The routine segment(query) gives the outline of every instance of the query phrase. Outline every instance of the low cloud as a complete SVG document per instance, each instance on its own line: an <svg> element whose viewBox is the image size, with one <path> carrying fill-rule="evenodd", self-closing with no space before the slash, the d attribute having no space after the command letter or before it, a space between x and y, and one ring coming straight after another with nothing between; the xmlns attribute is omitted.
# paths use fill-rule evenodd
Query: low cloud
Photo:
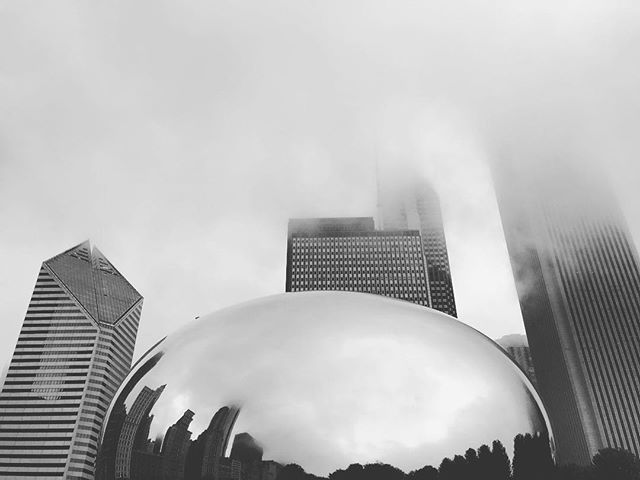
<svg viewBox="0 0 640 480"><path fill-rule="evenodd" d="M256 2L96 4L59 3L55 5L5 4L0 22L0 51L4 59L0 81L0 216L4 226L0 249L3 331L0 347L12 350L40 262L90 236L146 298L137 354L195 316L229 304L284 290L286 220L292 216L375 215L375 157L394 169L417 168L440 191L456 296L461 318L493 337L523 330L488 166L496 158L515 164L553 165L557 158L570 158L588 170L603 171L622 201L636 239L640 233L636 159L640 150L635 128L640 120L637 53L640 39L640 7L634 2L426 2Z"/></svg>

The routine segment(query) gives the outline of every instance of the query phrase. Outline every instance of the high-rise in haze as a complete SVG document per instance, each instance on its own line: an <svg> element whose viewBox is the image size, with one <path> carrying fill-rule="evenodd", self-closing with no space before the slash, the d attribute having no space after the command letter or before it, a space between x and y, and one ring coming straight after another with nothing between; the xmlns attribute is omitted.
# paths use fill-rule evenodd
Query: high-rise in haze
<svg viewBox="0 0 640 480"><path fill-rule="evenodd" d="M495 340L523 370L534 385L535 386L537 384L534 366L527 340L525 335L511 334L513 335L507 335Z"/></svg>
<svg viewBox="0 0 640 480"><path fill-rule="evenodd" d="M457 313L452 283L445 235L439 198L434 188L427 181L420 179L405 179L395 175L388 181L381 184L378 191L379 219L381 223L380 227L385 230L408 229L418 230L421 234L423 251L426 261L431 297L431 307L455 317Z"/></svg>
<svg viewBox="0 0 640 480"><path fill-rule="evenodd" d="M417 230L375 230L373 218L333 218L293 219L289 221L287 255L286 292L318 290L339 290L377 294L405 300L430 307L429 287L420 234Z"/></svg>
<svg viewBox="0 0 640 480"><path fill-rule="evenodd" d="M112 265L98 249L85 242L44 262L41 267L0 396L0 477L32 478L57 477L68 479L93 479L94 463L102 422L113 395L130 369L142 306L143 298Z"/></svg>
<svg viewBox="0 0 640 480"><path fill-rule="evenodd" d="M558 460L562 463L589 464L593 454L603 447L618 447L640 454L640 271L638 255L616 203L603 186L600 178L585 178L573 171L564 172L562 166L554 165L552 169L541 171L498 171L494 172L504 230L540 392L549 413L557 445Z"/></svg>

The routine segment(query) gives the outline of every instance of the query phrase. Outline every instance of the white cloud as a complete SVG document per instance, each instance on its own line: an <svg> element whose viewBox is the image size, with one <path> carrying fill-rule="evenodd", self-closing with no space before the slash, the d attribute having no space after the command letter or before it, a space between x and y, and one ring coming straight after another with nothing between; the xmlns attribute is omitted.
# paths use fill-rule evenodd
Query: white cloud
<svg viewBox="0 0 640 480"><path fill-rule="evenodd" d="M640 120L637 53L640 27L639 6L634 2L393 2L279 2L118 3L101 5L59 2L52 4L4 3L0 24L0 104L0 218L4 227L0 250L3 333L0 345L8 353L13 347L40 262L90 236L146 298L137 353L194 316L248 298L283 291L286 225L288 216L373 215L375 210L374 156L382 156L395 163L420 164L436 181L442 196L456 294L463 319L494 337L523 330L485 161L507 150L514 161L536 162L559 150L584 160L585 165L604 165L625 204L633 234L640 235L636 188L638 144L634 128Z"/></svg>

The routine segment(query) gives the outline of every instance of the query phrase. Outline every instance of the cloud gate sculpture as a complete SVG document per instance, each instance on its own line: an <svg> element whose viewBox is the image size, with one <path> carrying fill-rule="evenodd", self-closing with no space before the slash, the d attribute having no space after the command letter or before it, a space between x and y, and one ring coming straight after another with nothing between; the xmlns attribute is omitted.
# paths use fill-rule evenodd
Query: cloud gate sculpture
<svg viewBox="0 0 640 480"><path fill-rule="evenodd" d="M323 477L352 464L386 463L407 472L431 465L437 467L445 456L451 458L499 439L511 457L515 436L527 434L551 443L547 417L538 396L524 374L495 343L473 329L440 312L406 302L365 294L338 292L286 293L253 301L204 316L158 343L136 364L117 393L106 417L96 467L96 479L210 479L275 480L294 463L296 470Z"/></svg>

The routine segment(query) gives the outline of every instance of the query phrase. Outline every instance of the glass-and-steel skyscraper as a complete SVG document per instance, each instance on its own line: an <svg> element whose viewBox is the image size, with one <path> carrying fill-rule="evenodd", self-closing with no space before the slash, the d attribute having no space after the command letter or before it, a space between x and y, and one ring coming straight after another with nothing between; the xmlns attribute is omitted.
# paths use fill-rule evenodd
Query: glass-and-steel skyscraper
<svg viewBox="0 0 640 480"><path fill-rule="evenodd" d="M379 218L382 230L413 229L419 231L422 239L423 252L426 262L431 294L431 307L455 317L457 313L451 275L446 241L439 198L433 186L421 179L401 179L395 178L380 185L378 193Z"/></svg>
<svg viewBox="0 0 640 480"><path fill-rule="evenodd" d="M104 418L113 395L130 369L142 306L143 298L113 266L98 249L85 242L46 261L42 264L0 396L0 477L93 479L98 439Z"/></svg>
<svg viewBox="0 0 640 480"><path fill-rule="evenodd" d="M425 306L430 306L429 287L420 234L417 230L375 230L374 218L367 217L329 218L295 219L289 220L287 253L286 292L331 290L371 293L401 299Z"/></svg>
<svg viewBox="0 0 640 480"><path fill-rule="evenodd" d="M549 414L557 444L557 455L560 463L589 464L593 454L603 447L618 447L640 454L640 264L637 252L618 207L598 178L587 180L574 172L559 174L557 170L541 172L502 171L494 173L505 235L540 392Z"/></svg>

